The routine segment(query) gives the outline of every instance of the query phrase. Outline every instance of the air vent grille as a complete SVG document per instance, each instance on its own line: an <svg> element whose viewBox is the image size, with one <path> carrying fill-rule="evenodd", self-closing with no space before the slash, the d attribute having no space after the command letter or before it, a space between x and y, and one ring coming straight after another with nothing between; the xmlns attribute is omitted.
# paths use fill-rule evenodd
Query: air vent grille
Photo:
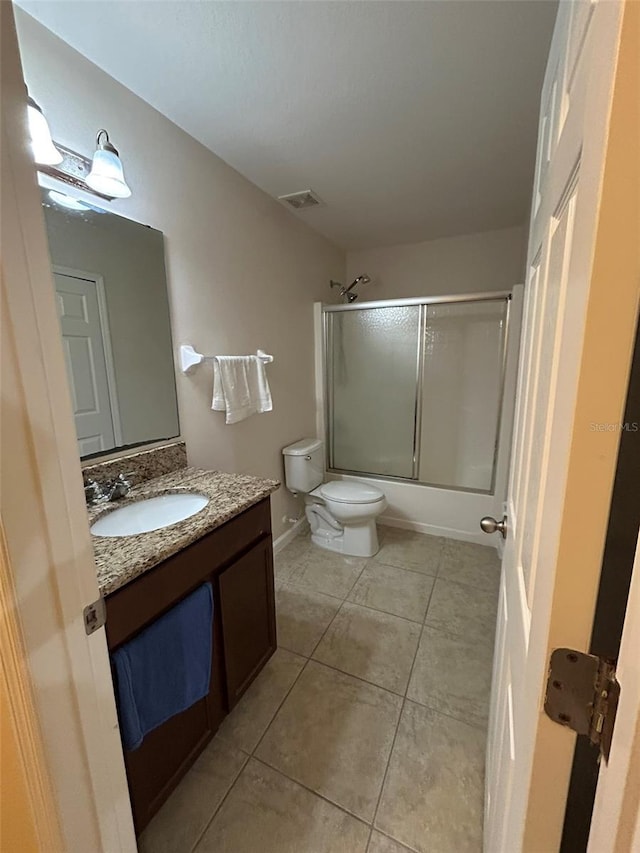
<svg viewBox="0 0 640 853"><path fill-rule="evenodd" d="M284 195L278 197L281 201L285 202L295 210L301 210L323 205L322 201L313 190L306 190Z"/></svg>

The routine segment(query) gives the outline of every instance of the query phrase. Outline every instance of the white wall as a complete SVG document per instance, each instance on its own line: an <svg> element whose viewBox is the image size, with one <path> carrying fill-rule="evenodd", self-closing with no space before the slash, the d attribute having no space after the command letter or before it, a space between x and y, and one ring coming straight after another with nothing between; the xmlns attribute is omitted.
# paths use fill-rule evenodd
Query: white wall
<svg viewBox="0 0 640 853"><path fill-rule="evenodd" d="M347 257L347 279L350 283L358 274L367 273L373 278L372 284L360 289L361 300L368 300L478 292L498 290L510 290L513 285L523 281L526 251L526 230L524 226L377 249L349 251Z"/></svg>
<svg viewBox="0 0 640 853"><path fill-rule="evenodd" d="M249 354L259 347L273 354L276 362L268 368L275 411L226 427L223 414L210 411L212 375L206 364L193 376L178 375L178 394L182 436L186 441L191 465L282 478L281 447L315 431L313 372L313 300L326 298L329 278L344 279L345 257L342 251L310 229L171 122L17 8L16 16L25 77L31 93L45 111L56 140L85 154L91 154L97 129L106 126L123 159L133 198L112 205L124 215L161 230L165 234L169 294L174 344L190 343L205 353ZM298 513L300 505L282 488L272 498L275 536L283 531L282 516Z"/></svg>

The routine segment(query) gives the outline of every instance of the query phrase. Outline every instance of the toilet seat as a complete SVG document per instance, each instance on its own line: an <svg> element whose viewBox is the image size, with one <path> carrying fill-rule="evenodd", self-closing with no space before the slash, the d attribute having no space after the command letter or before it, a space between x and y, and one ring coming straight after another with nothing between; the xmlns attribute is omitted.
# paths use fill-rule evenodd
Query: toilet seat
<svg viewBox="0 0 640 853"><path fill-rule="evenodd" d="M376 487L357 482L339 481L333 481L322 485L316 490L322 498L340 503L359 504L365 504L376 503L384 498L384 493Z"/></svg>

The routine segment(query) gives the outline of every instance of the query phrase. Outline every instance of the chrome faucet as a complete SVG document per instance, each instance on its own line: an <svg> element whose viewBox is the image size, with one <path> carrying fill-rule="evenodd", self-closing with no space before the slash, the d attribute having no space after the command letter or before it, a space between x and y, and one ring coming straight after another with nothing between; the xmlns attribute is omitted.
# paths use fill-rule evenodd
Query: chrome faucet
<svg viewBox="0 0 640 853"><path fill-rule="evenodd" d="M133 472L130 472L126 474L121 473L105 487L105 493L107 501L112 501L126 497L130 490L131 484L126 478L127 476L131 476Z"/></svg>
<svg viewBox="0 0 640 853"><path fill-rule="evenodd" d="M89 479L84 484L85 499L87 506L92 506L104 499L102 487L95 480Z"/></svg>
<svg viewBox="0 0 640 853"><path fill-rule="evenodd" d="M131 483L125 478L133 475L134 471L126 474L120 473L116 478L102 486L94 480L89 480L84 483L85 499L88 506L92 506L101 502L108 502L121 499L127 496L131 487Z"/></svg>

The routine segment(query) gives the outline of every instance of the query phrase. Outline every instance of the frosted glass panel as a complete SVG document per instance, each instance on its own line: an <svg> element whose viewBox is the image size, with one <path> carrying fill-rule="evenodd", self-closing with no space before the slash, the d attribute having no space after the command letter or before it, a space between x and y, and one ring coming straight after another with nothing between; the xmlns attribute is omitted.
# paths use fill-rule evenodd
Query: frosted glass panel
<svg viewBox="0 0 640 853"><path fill-rule="evenodd" d="M506 300L428 305L425 333L423 376L423 395L419 471L419 479L425 483L484 491L491 491L500 412L505 325L506 321Z"/></svg>
<svg viewBox="0 0 640 853"><path fill-rule="evenodd" d="M414 476L413 468L420 306L390 306L329 314L330 387L331 449L331 466L339 469L410 478Z"/></svg>

